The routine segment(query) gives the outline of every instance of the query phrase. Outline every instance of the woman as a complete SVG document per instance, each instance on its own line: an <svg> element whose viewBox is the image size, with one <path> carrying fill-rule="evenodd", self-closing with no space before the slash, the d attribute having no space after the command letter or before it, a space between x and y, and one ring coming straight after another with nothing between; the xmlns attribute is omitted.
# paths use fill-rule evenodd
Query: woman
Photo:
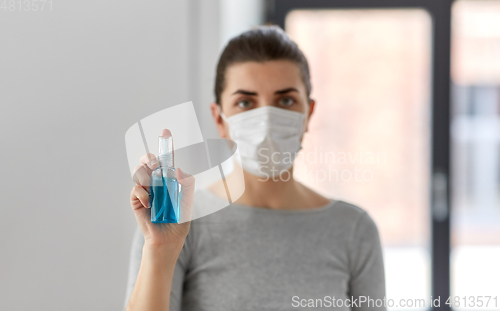
<svg viewBox="0 0 500 311"><path fill-rule="evenodd" d="M316 104L309 96L311 91L308 64L303 54L281 29L272 25L248 31L230 41L221 55L217 69L215 91L216 102L211 104L211 112L221 137L235 140L241 153L241 164L245 182L245 193L230 206L208 216L184 224L154 225L149 221L147 192L144 186L135 186L131 194L131 203L140 227L134 238L127 295L127 310L286 310L297 308L336 308L342 310L385 310L384 306L378 307L385 294L384 268L378 230L372 219L363 209L345 202L325 198L292 178L293 160ZM226 196L226 190L222 181L197 192L192 201L193 178L177 170L177 177L188 193L184 208L219 204ZM226 179L229 184L238 177L235 172ZM155 167L144 156L142 164Z"/></svg>

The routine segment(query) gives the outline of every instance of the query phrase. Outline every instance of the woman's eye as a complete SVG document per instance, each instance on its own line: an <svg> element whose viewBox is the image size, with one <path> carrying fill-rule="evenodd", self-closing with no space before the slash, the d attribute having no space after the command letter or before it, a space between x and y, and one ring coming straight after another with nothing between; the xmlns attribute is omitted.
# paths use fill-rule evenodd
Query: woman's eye
<svg viewBox="0 0 500 311"><path fill-rule="evenodd" d="M290 98L283 98L279 100L279 105L284 107L288 107L294 104L294 99Z"/></svg>
<svg viewBox="0 0 500 311"><path fill-rule="evenodd" d="M238 107L239 107L243 109L247 109L251 107L251 102L247 100L242 100L237 103Z"/></svg>

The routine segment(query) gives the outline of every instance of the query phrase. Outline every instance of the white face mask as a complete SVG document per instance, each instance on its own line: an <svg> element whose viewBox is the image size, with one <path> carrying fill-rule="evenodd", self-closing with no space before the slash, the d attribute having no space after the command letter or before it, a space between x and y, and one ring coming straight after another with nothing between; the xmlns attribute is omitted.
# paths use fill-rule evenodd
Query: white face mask
<svg viewBox="0 0 500 311"><path fill-rule="evenodd" d="M286 171L292 166L297 153L301 148L301 139L305 129L305 120L306 114L275 107L271 106L265 106L236 114L228 118L221 112L221 117L228 123L230 134L230 138L237 144L241 157L241 165L244 170L253 175L265 178L272 178L280 175Z"/></svg>

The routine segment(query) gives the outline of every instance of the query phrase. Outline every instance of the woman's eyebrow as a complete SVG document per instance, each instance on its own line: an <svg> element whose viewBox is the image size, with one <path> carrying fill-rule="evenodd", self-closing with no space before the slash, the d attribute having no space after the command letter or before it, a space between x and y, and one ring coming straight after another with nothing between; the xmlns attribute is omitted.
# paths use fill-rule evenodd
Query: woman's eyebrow
<svg viewBox="0 0 500 311"><path fill-rule="evenodd" d="M257 93L255 92L240 89L236 91L231 95L240 94L252 96L257 96ZM296 88L290 87L291 88L287 88L280 90L276 91L275 94L280 95L278 94L283 94L291 92L299 92Z"/></svg>
<svg viewBox="0 0 500 311"><path fill-rule="evenodd" d="M300 92L295 88L291 87L289 88L288 88L276 91L275 94L283 94L294 91L296 92Z"/></svg>
<svg viewBox="0 0 500 311"><path fill-rule="evenodd" d="M256 94L258 93L254 92L243 90L239 89L241 90L238 90L231 95L240 94L254 96L258 95Z"/></svg>

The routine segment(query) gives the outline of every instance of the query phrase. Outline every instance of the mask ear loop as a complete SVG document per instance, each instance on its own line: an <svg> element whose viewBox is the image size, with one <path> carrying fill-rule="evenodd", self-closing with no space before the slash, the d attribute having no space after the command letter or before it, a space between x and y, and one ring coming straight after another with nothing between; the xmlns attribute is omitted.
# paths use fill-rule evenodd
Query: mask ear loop
<svg viewBox="0 0 500 311"><path fill-rule="evenodd" d="M310 106L308 104L308 108L306 113L304 113L304 117L302 131L302 135L301 139L303 140L304 135L306 131L307 123L306 121L309 113ZM302 148L303 150L302 144L302 140L300 143L300 147L298 151L296 152L299 152Z"/></svg>
<svg viewBox="0 0 500 311"><path fill-rule="evenodd" d="M228 121L227 117L223 114L222 110L221 105L217 105L218 107L219 112L222 119L227 123L228 123Z"/></svg>

